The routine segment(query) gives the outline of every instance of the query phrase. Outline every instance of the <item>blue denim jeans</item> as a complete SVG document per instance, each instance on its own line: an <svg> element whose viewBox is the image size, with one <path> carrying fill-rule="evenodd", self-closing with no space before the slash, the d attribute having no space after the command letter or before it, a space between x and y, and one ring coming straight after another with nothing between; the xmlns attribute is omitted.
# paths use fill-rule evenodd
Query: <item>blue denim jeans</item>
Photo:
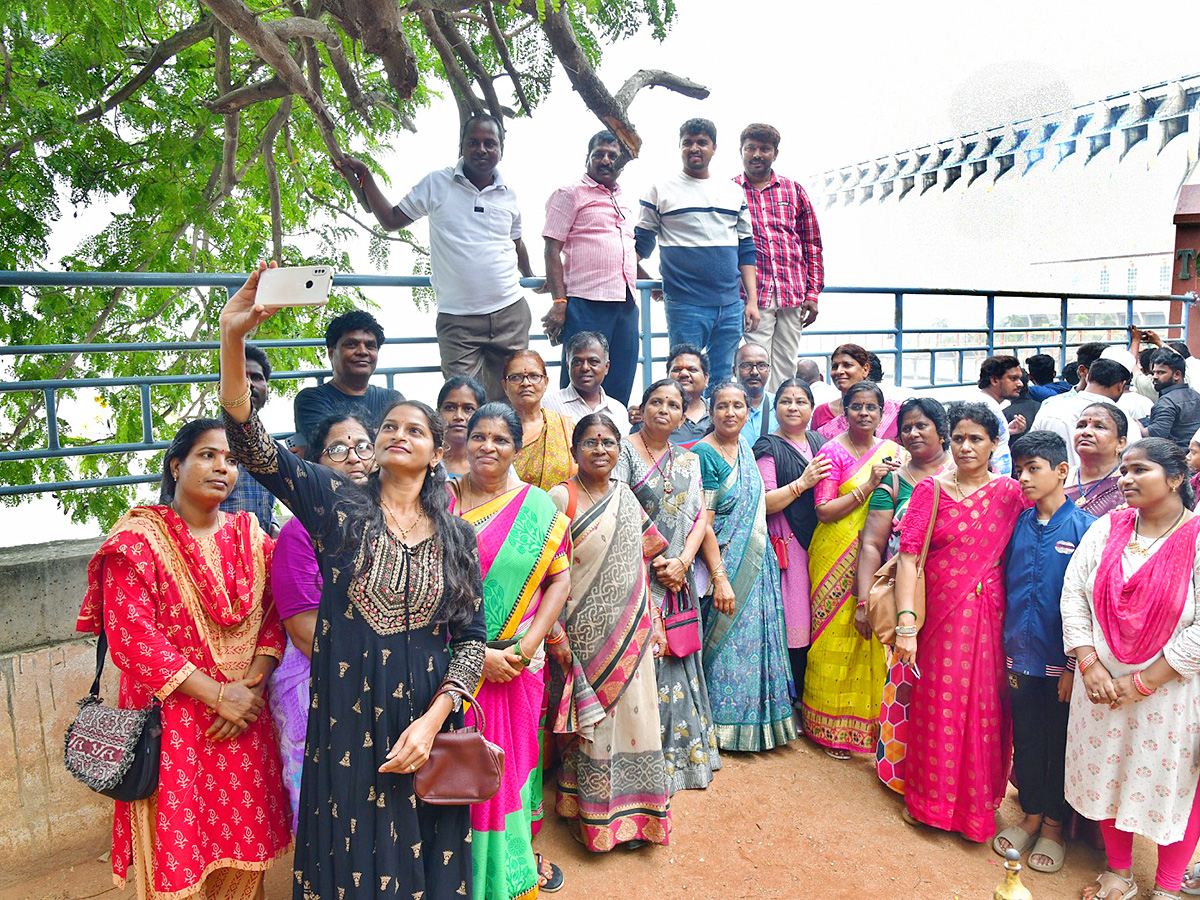
<svg viewBox="0 0 1200 900"><path fill-rule="evenodd" d="M691 343L706 350L709 360L711 385L734 378L733 367L735 353L743 334L745 305L740 299L720 307L707 307L667 299L665 301L669 341L672 347L679 343Z"/></svg>
<svg viewBox="0 0 1200 900"><path fill-rule="evenodd" d="M569 297L561 338L563 347L560 386L565 388L569 382L569 361L566 355L566 346L574 335L583 331L594 331L603 334L609 343L610 370L602 383L606 394L623 404L628 405L640 356L639 340L640 332L639 306L630 296L623 302L587 300L583 298Z"/></svg>

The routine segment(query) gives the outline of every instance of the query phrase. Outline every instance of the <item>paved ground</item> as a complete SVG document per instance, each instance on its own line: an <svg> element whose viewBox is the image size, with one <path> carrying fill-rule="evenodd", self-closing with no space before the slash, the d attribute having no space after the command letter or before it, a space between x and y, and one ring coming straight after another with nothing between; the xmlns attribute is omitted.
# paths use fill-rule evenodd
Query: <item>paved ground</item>
<svg viewBox="0 0 1200 900"><path fill-rule="evenodd" d="M680 900L696 898L818 898L822 900L859 900L863 898L915 898L919 900L987 900L1002 877L1002 863L987 846L973 845L956 836L905 826L899 818L900 800L876 781L872 766L864 760L838 763L804 740L769 754L728 756L726 766L709 790L677 793L673 804L674 830L670 846L592 856L570 838L562 822L551 814L536 846L565 869L566 885L556 898L621 898L625 900ZM55 861L57 869L0 889L0 900L132 900L134 893L111 888L106 857L85 853L78 858ZM1080 843L1071 844L1065 869L1054 876L1025 871L1024 880L1036 900L1077 899L1081 885L1092 879L1103 863L1101 854ZM290 857L267 874L268 900L290 898ZM1153 846L1139 838L1135 849L1136 877L1149 895L1154 861ZM1020 813L1011 796L1000 813L1004 821L1014 821Z"/></svg>

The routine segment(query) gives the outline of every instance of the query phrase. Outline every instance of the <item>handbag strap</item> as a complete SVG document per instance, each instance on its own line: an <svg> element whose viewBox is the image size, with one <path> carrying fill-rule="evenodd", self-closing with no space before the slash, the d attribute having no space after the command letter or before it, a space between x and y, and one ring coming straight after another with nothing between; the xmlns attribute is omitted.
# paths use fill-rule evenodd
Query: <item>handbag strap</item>
<svg viewBox="0 0 1200 900"><path fill-rule="evenodd" d="M917 572L919 576L924 569L931 541L939 505L941 490L941 486L934 477L934 495L929 522L922 548L917 565Z"/></svg>
<svg viewBox="0 0 1200 900"><path fill-rule="evenodd" d="M459 694L465 703L471 706L475 713L477 729L482 733L485 728L485 716L481 704L477 702L475 695L470 691L458 680L451 678L447 678L440 687L434 698L443 694Z"/></svg>
<svg viewBox="0 0 1200 900"><path fill-rule="evenodd" d="M105 632L102 626L98 639L97 650L96 672L95 677L90 689L90 695L99 699L99 693L102 673L108 648L108 644Z"/></svg>

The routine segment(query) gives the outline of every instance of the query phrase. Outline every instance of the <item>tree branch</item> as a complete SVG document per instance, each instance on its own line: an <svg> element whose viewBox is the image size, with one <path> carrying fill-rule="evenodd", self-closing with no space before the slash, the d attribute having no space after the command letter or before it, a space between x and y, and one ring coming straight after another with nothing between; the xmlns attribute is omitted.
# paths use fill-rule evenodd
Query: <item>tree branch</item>
<svg viewBox="0 0 1200 900"><path fill-rule="evenodd" d="M82 124L100 117L134 95L154 74L166 62L183 50L211 36L214 24L212 16L205 14L195 23L164 40L155 46L147 62L134 78L104 101L79 114L75 118L76 124ZM5 56L7 70L7 53Z"/></svg>
<svg viewBox="0 0 1200 900"><path fill-rule="evenodd" d="M303 190L308 197L316 203L348 219L374 237L392 242L403 243L428 256L428 251L417 243L406 231L391 233L383 231L361 220L348 210L337 204L320 198L306 185Z"/></svg>
<svg viewBox="0 0 1200 900"><path fill-rule="evenodd" d="M288 96L291 92L278 76L273 76L267 80L246 85L226 93L212 101L207 102L203 105L213 113L224 114L239 110L256 103Z"/></svg>
<svg viewBox="0 0 1200 900"><path fill-rule="evenodd" d="M486 24L503 67L510 78L519 103L525 116L531 116L532 106L526 94L521 80L513 64L505 37L499 27L494 11L491 0L483 0L482 5L486 20Z"/></svg>
<svg viewBox="0 0 1200 900"><path fill-rule="evenodd" d="M428 9L421 9L418 14L418 18L441 61L447 78L451 85L458 103L461 118L465 118L472 113L482 111L482 105L475 95L468 78L460 65L447 37L442 31L436 20L432 11Z"/></svg>
<svg viewBox="0 0 1200 900"><path fill-rule="evenodd" d="M464 36L459 30L450 16L444 12L436 11L431 14L445 36L451 48L471 72L483 92L486 103L491 113L499 118L503 117L503 109L490 74L485 68Z"/></svg>
<svg viewBox="0 0 1200 900"><path fill-rule="evenodd" d="M287 41L300 39L310 46L312 40L319 40L325 45L331 63L345 92L346 98L369 126L369 109L342 46L341 39L333 29L323 23L303 17L294 17L273 23L271 28L281 40ZM314 63L310 60L309 65L311 78ZM313 58L317 57L313 46Z"/></svg>
<svg viewBox="0 0 1200 900"><path fill-rule="evenodd" d="M282 262L283 251L282 242L282 209L280 188L277 169L272 144L267 144L264 149L263 158L264 167L268 183L271 223L273 258L277 261Z"/></svg>
<svg viewBox="0 0 1200 900"><path fill-rule="evenodd" d="M613 98L619 106L627 112L638 91L647 87L662 87L691 98L700 100L705 99L710 95L709 89L688 79L663 70L651 69L641 69L628 78Z"/></svg>
<svg viewBox="0 0 1200 900"><path fill-rule="evenodd" d="M222 152L221 189L223 193L228 194L236 184L235 175L239 135L240 115L237 111L224 113L224 136ZM215 49L215 63L214 72L217 89L225 95L231 90L230 32L224 25L218 24L215 29L214 37Z"/></svg>
<svg viewBox="0 0 1200 900"><path fill-rule="evenodd" d="M336 15L349 36L361 40L365 51L377 57L382 61L389 83L401 99L407 100L412 97L419 82L420 74L415 54L401 26L400 12L397 0L342 0ZM331 3L330 12L335 12Z"/></svg>

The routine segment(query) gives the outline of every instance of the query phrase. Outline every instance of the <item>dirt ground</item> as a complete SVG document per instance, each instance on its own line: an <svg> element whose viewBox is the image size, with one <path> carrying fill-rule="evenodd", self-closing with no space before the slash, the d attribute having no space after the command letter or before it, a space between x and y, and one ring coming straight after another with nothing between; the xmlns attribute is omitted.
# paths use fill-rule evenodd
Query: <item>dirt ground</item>
<svg viewBox="0 0 1200 900"><path fill-rule="evenodd" d="M817 898L821 900L860 900L864 898L914 898L918 900L987 900L1003 876L1002 861L985 845L973 845L957 836L906 826L899 817L901 800L876 781L873 764L862 758L842 763L829 758L811 743L802 740L770 753L725 755L725 767L707 791L680 791L673 800L673 830L670 846L597 855L588 853L569 836L564 823L551 812L534 846L564 869L567 883L556 898L621 898L625 900L680 900L696 898ZM135 892L111 887L107 857L84 853L79 858L56 860L56 869L0 889L0 900L132 900ZM1081 843L1071 843L1065 868L1053 876L1024 870L1022 879L1036 900L1073 899L1103 866L1102 854ZM1147 897L1153 885L1154 847L1140 837L1135 846L1135 876ZM267 874L267 900L290 898L290 856ZM1015 799L1011 795L999 814L1006 824L1020 817ZM552 808L552 791L547 789L547 809Z"/></svg>

